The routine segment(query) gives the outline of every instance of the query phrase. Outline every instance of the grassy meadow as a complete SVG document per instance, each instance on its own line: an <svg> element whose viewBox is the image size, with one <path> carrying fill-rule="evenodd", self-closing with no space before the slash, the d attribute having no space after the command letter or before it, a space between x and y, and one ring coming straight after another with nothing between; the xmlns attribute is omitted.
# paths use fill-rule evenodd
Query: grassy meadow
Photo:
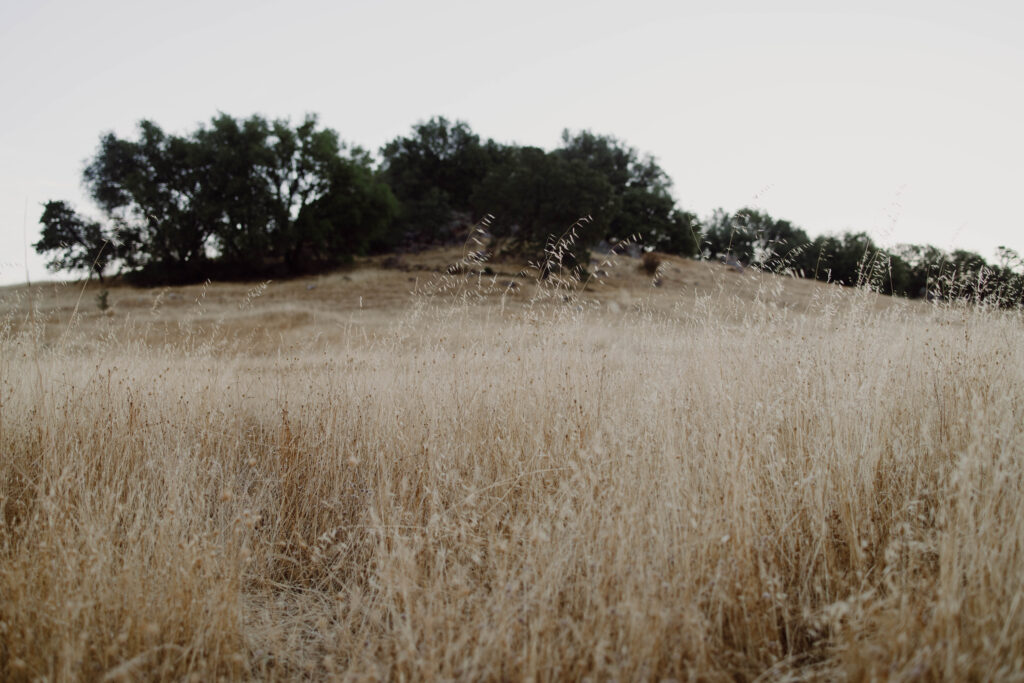
<svg viewBox="0 0 1024 683"><path fill-rule="evenodd" d="M1024 680L1024 318L1020 312L892 299L857 290L666 257L654 285L635 260L621 257L583 288L533 282L498 264L493 275L438 273L434 268L459 256L435 251L396 263L367 262L347 272L281 283L218 284L146 290L110 284L107 311L97 307L98 284L49 284L0 289L0 679L9 680L807 680Z"/></svg>

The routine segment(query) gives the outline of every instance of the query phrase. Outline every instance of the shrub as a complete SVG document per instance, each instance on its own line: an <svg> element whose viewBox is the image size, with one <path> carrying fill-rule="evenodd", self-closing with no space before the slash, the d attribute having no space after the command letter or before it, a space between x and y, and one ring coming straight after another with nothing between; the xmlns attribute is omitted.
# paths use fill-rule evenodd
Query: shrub
<svg viewBox="0 0 1024 683"><path fill-rule="evenodd" d="M641 262L641 267L648 275L655 276L662 263L662 259L654 252L647 252L643 254Z"/></svg>

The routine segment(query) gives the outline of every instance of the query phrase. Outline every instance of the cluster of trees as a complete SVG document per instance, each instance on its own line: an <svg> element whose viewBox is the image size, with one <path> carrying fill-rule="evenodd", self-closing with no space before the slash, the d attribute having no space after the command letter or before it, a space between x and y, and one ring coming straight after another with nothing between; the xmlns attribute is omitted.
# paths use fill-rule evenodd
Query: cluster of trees
<svg viewBox="0 0 1024 683"><path fill-rule="evenodd" d="M997 301L1004 306L1024 305L1024 259L1013 250L1002 246L997 251L998 263L991 264L974 252L958 250L949 253L930 245L901 244L892 249L881 249L865 232L847 232L841 235L823 235L812 240L806 232L785 220L776 219L761 211L745 208L732 215L718 209L705 222L702 232L703 255L727 257L768 270L852 286L868 286L882 293L913 298L964 298Z"/></svg>
<svg viewBox="0 0 1024 683"><path fill-rule="evenodd" d="M222 114L188 136L168 135L151 121L140 122L137 140L123 140L110 133L102 137L98 150L83 172L84 185L107 219L105 225L81 217L64 201L51 201L44 206L42 238L34 248L50 255L52 269L90 269L100 276L112 264L147 281L193 281L212 276L253 276L269 272L296 273L339 265L347 256L364 250L387 231L397 210L397 201L375 170L369 154L358 148L345 148L334 131L320 128L312 115L296 126L255 116L241 122Z"/></svg>
<svg viewBox="0 0 1024 683"><path fill-rule="evenodd" d="M84 186L104 215L103 223L82 217L65 201L48 201L42 214L42 238L35 246L54 270L90 270L101 278L113 266L141 281L192 281L212 277L289 276L335 267L356 255L395 249L411 249L451 242L486 215L497 215L490 232L509 250L538 252L552 233L558 234L585 214L594 217L574 246L581 253L600 240L635 234L651 247L687 255L696 251L695 217L674 207L668 175L651 159L611 137L564 133L562 146L553 151L483 141L464 123L438 118L414 126L411 134L384 145L379 166L362 148L345 146L334 131L320 128L312 115L296 126L255 116L240 121L223 114L188 135L168 135L150 120L139 123L136 140L106 134L83 172Z"/></svg>
<svg viewBox="0 0 1024 683"><path fill-rule="evenodd" d="M34 247L48 256L53 270L88 270L101 277L112 268L144 282L183 282L215 277L289 276L336 267L357 255L383 251L414 249L464 239L468 229L486 215L495 216L488 229L501 248L536 256L551 236L560 234L584 215L592 217L577 233L572 247L576 262L599 242L633 238L649 249L689 256L733 258L743 263L846 284L869 284L885 292L908 296L947 295L973 281L974 291L1016 293L1015 304L1021 301L1020 257L1005 249L997 266L968 251L947 254L929 246L904 245L888 252L878 249L864 232L812 239L800 228L756 210L717 211L704 221L675 205L669 177L654 159L610 136L564 132L560 147L550 151L480 139L465 123L433 118L383 146L378 163L366 150L343 144L336 132L320 127L314 115L297 124L255 116L240 120L221 114L188 135L168 135L150 120L140 122L135 140L106 134L82 175L86 189L103 214L104 221L87 220L64 201L48 201L42 214L42 238Z"/></svg>
<svg viewBox="0 0 1024 683"><path fill-rule="evenodd" d="M697 245L696 216L677 209L670 193L671 181L652 157L643 155L613 137L596 135L586 131L574 135L565 130L560 147L552 151L527 146L501 145L492 140L483 141L464 124L439 118L414 126L411 136L398 138L383 147L381 174L399 200L400 209L396 222L396 238L427 244L457 237L460 229L488 214L497 216L489 230L509 248L533 251L585 215L593 217L574 245L582 253L601 240L614 240L634 235L651 247L675 253L694 253Z"/></svg>

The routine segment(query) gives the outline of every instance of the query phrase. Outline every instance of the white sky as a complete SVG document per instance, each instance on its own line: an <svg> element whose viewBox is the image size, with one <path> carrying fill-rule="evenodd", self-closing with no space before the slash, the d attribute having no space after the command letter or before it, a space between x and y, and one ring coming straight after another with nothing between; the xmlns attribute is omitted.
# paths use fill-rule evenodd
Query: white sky
<svg viewBox="0 0 1024 683"><path fill-rule="evenodd" d="M374 150L434 114L467 121L481 137L554 148L564 127L611 134L656 157L674 181L679 205L704 217L717 207L757 206L814 234L852 229L868 231L881 245L916 242L977 251L991 262L997 244L1024 252L1024 221L1018 209L1024 175L1024 2L827 2L646 2L471 1L343 2L172 2L0 0L0 283L25 280L25 243L36 241L42 202L63 198L99 218L80 187L81 170L105 131L134 137L136 121L149 117L169 132L188 133L220 111L242 118L254 113L297 120L312 111L346 140ZM30 247L28 263L33 280L48 277Z"/></svg>

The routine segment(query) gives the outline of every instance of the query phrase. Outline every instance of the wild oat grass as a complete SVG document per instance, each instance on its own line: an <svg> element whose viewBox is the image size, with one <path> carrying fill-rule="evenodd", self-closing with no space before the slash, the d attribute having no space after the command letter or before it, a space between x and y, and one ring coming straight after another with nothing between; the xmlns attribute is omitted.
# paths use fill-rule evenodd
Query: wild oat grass
<svg viewBox="0 0 1024 683"><path fill-rule="evenodd" d="M830 290L794 308L765 288L749 298L649 289L652 299L547 299L499 307L507 292L473 298L426 297L381 317L357 308L342 315L282 308L272 285L214 303L217 288L181 290L196 316L171 323L123 312L132 290L111 289L112 311L70 326L59 308L32 324L26 299L10 298L0 349L0 677L6 680L351 679L894 679L1024 679L1024 325L1020 314L956 306L879 305L875 295Z"/></svg>

